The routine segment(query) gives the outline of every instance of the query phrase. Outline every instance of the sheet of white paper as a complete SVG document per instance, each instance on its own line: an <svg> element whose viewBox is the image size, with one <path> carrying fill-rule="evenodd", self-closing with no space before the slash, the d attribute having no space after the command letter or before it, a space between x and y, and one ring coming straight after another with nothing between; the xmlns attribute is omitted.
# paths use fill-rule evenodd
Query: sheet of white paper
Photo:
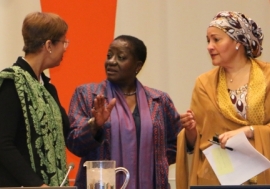
<svg viewBox="0 0 270 189"><path fill-rule="evenodd" d="M233 151L227 150L222 149L219 145L214 144L203 151L206 157L214 171L219 180L222 185L239 185L243 183L254 176L269 168L270 168L270 161L258 152L249 142L246 137L244 133L242 132L229 139L226 144L226 146L233 148Z"/></svg>

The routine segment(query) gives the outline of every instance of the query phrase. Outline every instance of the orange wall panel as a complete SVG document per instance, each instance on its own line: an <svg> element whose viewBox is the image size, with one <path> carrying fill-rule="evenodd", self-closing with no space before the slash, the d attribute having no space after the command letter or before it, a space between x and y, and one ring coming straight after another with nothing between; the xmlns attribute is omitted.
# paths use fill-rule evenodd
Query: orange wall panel
<svg viewBox="0 0 270 189"><path fill-rule="evenodd" d="M43 12L52 12L59 15L68 23L69 27L67 37L70 41L69 47L68 47L60 66L49 70L50 72L51 82L56 86L62 106L68 111L70 100L76 86L90 82L99 82L105 78L104 64L108 47L114 36L116 6L117 0L106 0L102 1L94 0L59 1L55 0L40 0L41 4L41 8ZM69 179L75 179L79 164L79 158L74 155L67 150L68 162L74 162L75 168L70 173Z"/></svg>

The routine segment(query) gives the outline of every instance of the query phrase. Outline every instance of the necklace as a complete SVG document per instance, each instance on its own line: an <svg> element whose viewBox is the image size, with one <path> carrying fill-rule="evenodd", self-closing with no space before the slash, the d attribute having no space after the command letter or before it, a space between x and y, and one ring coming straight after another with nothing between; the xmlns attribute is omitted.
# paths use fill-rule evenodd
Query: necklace
<svg viewBox="0 0 270 189"><path fill-rule="evenodd" d="M124 92L122 93L126 96L131 96L135 94L136 94L136 90L134 92L128 93L124 93Z"/></svg>
<svg viewBox="0 0 270 189"><path fill-rule="evenodd" d="M228 80L232 83L233 82L235 77L236 77L239 72L237 73L236 74L236 75Z"/></svg>
<svg viewBox="0 0 270 189"><path fill-rule="evenodd" d="M235 77L241 72L242 69L243 71L243 69L246 65L246 64L241 68L240 68L234 76L234 77L232 77L228 80L232 83L233 82Z"/></svg>
<svg viewBox="0 0 270 189"><path fill-rule="evenodd" d="M240 71L238 71L235 75L235 76L230 78L229 81L232 83L233 82L235 77L237 76Z"/></svg>

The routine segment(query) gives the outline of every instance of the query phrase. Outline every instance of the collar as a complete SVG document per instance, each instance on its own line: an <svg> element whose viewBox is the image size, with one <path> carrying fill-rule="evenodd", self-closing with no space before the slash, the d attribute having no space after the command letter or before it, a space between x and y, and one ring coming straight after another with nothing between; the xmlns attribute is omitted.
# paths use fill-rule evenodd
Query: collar
<svg viewBox="0 0 270 189"><path fill-rule="evenodd" d="M30 65L21 57L18 57L17 61L12 65L14 66L18 66L20 67L24 70L28 72L31 76L37 80L38 80L38 79ZM50 82L50 78L48 77L42 72L41 75L41 77L44 83L44 85Z"/></svg>

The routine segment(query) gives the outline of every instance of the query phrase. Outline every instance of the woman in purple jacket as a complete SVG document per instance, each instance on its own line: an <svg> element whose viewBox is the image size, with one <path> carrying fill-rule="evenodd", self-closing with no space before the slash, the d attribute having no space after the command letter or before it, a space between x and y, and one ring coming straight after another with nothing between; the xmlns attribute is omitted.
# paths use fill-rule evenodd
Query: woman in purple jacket
<svg viewBox="0 0 270 189"><path fill-rule="evenodd" d="M144 86L139 81L136 77L140 71L146 59L146 47L142 41L132 36L122 35L114 39L109 47L105 64L105 68L107 79L100 83L92 83L79 86L75 91L70 104L69 115L72 130L69 135L67 144L70 151L81 158L80 165L75 184L80 189L86 189L86 171L83 165L85 161L98 160L115 160L117 167L121 166L129 170L130 174L130 178L127 189L149 189L170 188L168 181L168 169L169 165L175 163L176 151L176 139L179 132L181 130L180 117L170 97L164 92ZM121 180L122 175L117 173L117 186L122 185Z"/></svg>

